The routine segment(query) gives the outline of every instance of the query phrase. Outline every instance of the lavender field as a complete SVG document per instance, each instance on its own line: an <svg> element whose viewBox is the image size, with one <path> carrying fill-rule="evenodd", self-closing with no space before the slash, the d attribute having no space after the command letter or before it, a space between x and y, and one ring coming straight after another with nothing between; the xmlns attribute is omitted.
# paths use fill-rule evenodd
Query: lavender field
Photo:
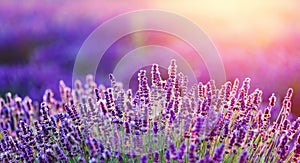
<svg viewBox="0 0 300 163"><path fill-rule="evenodd" d="M51 90L47 88L41 104L35 103L28 97L21 99L8 93L5 100L1 99L1 151L0 159L5 162L143 162L258 162L297 162L300 155L300 137L297 138L299 128L300 118L292 122L288 118L291 111L291 98L293 93L293 89L288 89L279 113L275 121L271 121L271 112L276 104L276 98L274 94L269 98L269 105L265 108L261 106L263 92L257 88L254 92L250 92L250 78L246 78L241 85L237 78L233 83L227 82L218 90L213 80L205 84L201 82L190 89L186 88L188 80L184 74L177 72L176 60L172 60L168 70L169 77L166 81L162 81L159 70L159 65L153 63L151 73L151 83L147 83L146 70L139 71L138 89L135 94L130 90L123 90L121 83L117 82L112 73L109 77L111 81L111 86L107 88L94 82L92 76L87 76L85 84L77 80L73 91L61 80L59 86L61 100L54 98Z"/></svg>
<svg viewBox="0 0 300 163"><path fill-rule="evenodd" d="M114 2L92 1L88 3L81 1L48 1L42 2L34 0L26 2L13 1L0 1L0 162L158 162L189 162L193 163L220 162L298 162L300 155L299 119L300 111L300 45L300 16L295 6L299 5L299 1L281 2L243 2L233 1L226 4L221 3L217 5L212 3L192 1L185 4L176 0L172 5L164 2ZM169 34L150 31L140 31L122 37L110 46L99 63L96 74L87 74L83 80L72 81L75 59L85 41L97 27L119 14L144 9L154 9L171 11L184 16L202 28L214 43L225 67L226 81L220 85L216 84L202 58L196 58L197 52L187 43ZM132 50L151 45L156 45L173 49L191 66L197 81L196 83L180 70L187 70L179 60L170 60L162 54L154 55L170 65L160 65L154 62L136 70L134 74L126 73L120 75L131 80L128 90L124 82L112 73L116 65L129 54ZM132 20L129 25L121 24L120 29L148 22L145 20ZM143 64L143 56L130 61Z"/></svg>

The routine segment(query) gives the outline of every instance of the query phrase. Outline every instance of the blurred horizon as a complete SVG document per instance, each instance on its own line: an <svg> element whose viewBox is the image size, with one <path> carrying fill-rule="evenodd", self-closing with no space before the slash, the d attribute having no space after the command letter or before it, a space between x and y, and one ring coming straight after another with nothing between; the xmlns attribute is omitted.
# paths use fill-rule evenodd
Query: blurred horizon
<svg viewBox="0 0 300 163"><path fill-rule="evenodd" d="M222 2L218 1L200 1L194 0L187 2L176 0L171 2L154 0L150 2L130 1L99 1L93 0L88 3L84 1L41 1L35 0L23 1L14 0L10 1L2 1L0 7L0 92L2 97L8 91L24 96L28 95L36 100L40 100L46 88L52 88L57 96L58 88L58 83L61 78L70 86L73 65L77 54L82 44L92 31L105 21L122 13L146 9L166 10L185 17L202 28L215 44L222 58L226 72L227 80L233 81L236 77L241 80L247 77L251 78L251 90L258 88L264 91L263 99L266 103L273 92L281 100L290 86L294 89L293 106L292 112L296 115L300 116L300 13L296 7L300 6L300 1L295 0L287 1L270 1L248 0L244 1L232 0ZM195 55L195 51L185 43L177 38L156 32L138 32L119 39L105 54L105 58L113 61L119 59L127 52L143 45L155 44L165 46L177 51L190 62L194 62L191 56ZM199 71L200 76L198 80L208 81L208 73L202 61L194 71ZM103 65L99 67L108 67L112 65ZM99 81L103 76L95 78Z"/></svg>

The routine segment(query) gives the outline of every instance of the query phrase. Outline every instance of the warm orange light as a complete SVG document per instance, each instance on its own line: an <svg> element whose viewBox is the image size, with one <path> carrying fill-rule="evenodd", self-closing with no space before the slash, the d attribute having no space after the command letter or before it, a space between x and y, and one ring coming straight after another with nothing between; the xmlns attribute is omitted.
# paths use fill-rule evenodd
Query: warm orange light
<svg viewBox="0 0 300 163"><path fill-rule="evenodd" d="M169 10L183 15L195 22L202 28L208 32L208 34L218 41L229 43L228 42L238 43L242 42L243 46L251 45L252 46L263 46L268 44L274 40L286 36L291 31L300 30L300 13L297 6L300 6L300 1L293 0L288 3L285 1L269 1L251 0L241 1L237 0L221 1L202 1L196 0L184 1L177 0L173 1L155 1L155 3L150 5L152 7L154 6L159 9Z"/></svg>

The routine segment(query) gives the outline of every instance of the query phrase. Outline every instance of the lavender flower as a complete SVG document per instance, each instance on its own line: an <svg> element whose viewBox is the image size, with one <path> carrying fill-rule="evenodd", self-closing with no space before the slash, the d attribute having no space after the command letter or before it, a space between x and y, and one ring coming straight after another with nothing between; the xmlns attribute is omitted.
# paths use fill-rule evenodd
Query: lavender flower
<svg viewBox="0 0 300 163"><path fill-rule="evenodd" d="M158 151L156 151L154 152L153 161L155 163L159 163L159 155L160 155Z"/></svg>
<svg viewBox="0 0 300 163"><path fill-rule="evenodd" d="M213 157L213 160L217 162L221 162L223 159L223 154L225 146L224 144L223 144L219 146L216 150Z"/></svg>
<svg viewBox="0 0 300 163"><path fill-rule="evenodd" d="M247 156L248 158L247 154L248 155L247 151L243 151L240 156L239 159L239 163L242 163L247 162Z"/></svg>
<svg viewBox="0 0 300 163"><path fill-rule="evenodd" d="M143 163L147 163L148 162L148 158L147 154L143 154L142 156L141 154L140 162Z"/></svg>
<svg viewBox="0 0 300 163"><path fill-rule="evenodd" d="M66 162L68 161L66 160L68 160L66 156L59 146L58 145L54 145L54 150L55 148L56 153L58 156L58 160L63 163Z"/></svg>

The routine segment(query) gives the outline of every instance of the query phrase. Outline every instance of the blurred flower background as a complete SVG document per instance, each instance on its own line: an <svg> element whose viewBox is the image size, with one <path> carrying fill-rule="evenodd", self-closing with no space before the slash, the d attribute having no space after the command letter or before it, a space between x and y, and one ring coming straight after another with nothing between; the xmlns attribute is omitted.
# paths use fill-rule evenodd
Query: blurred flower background
<svg viewBox="0 0 300 163"><path fill-rule="evenodd" d="M61 79L65 81L67 85L71 85L73 65L77 54L82 44L92 31L106 20L125 12L144 9L159 9L174 12L187 18L194 22L208 34L218 49L224 63L227 79L232 81L236 78L242 80L247 77L251 77L252 89L259 88L265 92L263 96L266 103L273 92L281 99L285 94L287 88L292 87L295 93L292 112L296 115L300 116L300 13L296 7L300 5L300 1L295 0L285 1L261 1L257 0L247 1L194 1L185 2L177 0L171 2L153 1L146 2L128 1L83 1L43 1L33 0L25 1L11 0L0 2L0 93L2 97L8 91L24 96L28 95L36 100L41 100L46 89L51 88L58 98L58 84ZM124 37L116 42L105 54L104 60L112 62L100 62L98 70L103 72L106 67L109 71L113 63L129 51L143 45L156 44L168 47L175 50L185 58L189 63L197 61L192 58L196 53L190 46L177 38L161 33L146 31L148 32L138 32ZM199 67L193 71L199 72L198 80L208 82L208 73L203 62L199 62ZM101 75L95 79L101 82Z"/></svg>

